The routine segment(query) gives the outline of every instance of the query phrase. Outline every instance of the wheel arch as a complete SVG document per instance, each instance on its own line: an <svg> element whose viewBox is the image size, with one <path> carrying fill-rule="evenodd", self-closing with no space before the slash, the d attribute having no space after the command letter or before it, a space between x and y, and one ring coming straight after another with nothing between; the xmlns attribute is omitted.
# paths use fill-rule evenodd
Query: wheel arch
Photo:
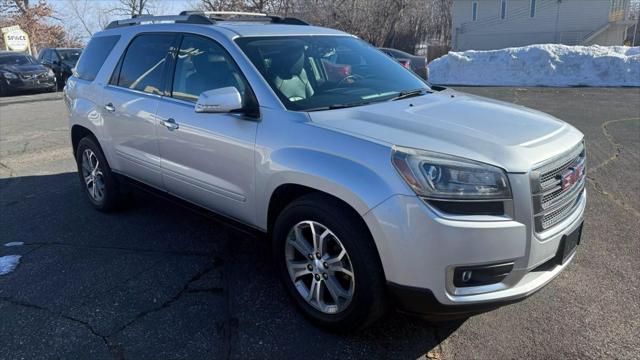
<svg viewBox="0 0 640 360"><path fill-rule="evenodd" d="M78 145L81 139L85 137L89 136L97 141L97 138L93 132L84 126L75 124L71 127L71 132L72 150L75 157L77 151ZM99 143L96 144L99 146Z"/></svg>

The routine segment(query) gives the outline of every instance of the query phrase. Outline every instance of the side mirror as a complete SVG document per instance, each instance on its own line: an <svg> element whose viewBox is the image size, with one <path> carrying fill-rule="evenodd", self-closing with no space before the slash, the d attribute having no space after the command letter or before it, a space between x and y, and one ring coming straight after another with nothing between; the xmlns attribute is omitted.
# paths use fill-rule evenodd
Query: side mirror
<svg viewBox="0 0 640 360"><path fill-rule="evenodd" d="M206 91L200 94L195 106L195 112L202 113L226 113L242 109L242 97L238 90L234 87L226 87L222 88L216 89Z"/></svg>

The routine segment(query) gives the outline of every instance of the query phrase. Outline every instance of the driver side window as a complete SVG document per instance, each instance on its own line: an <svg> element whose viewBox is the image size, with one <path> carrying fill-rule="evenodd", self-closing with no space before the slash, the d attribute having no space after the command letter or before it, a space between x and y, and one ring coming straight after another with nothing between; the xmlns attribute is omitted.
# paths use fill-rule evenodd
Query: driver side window
<svg viewBox="0 0 640 360"><path fill-rule="evenodd" d="M177 57L171 96L185 101L196 102L200 94L206 91L227 87L235 87L244 98L245 83L238 68L221 46L212 40L193 35L184 35Z"/></svg>

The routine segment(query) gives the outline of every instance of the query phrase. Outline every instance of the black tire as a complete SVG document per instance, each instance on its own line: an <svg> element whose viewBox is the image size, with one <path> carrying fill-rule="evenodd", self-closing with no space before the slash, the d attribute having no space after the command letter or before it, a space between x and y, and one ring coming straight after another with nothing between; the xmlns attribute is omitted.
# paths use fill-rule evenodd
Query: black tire
<svg viewBox="0 0 640 360"><path fill-rule="evenodd" d="M316 193L303 196L295 200L280 213L275 222L272 234L273 253L279 275L288 294L306 317L319 326L331 331L342 332L349 332L367 327L384 315L388 307L386 283L381 263L371 235L363 221L355 211L340 201L327 195ZM339 238L349 256L354 276L354 289L352 299L345 309L335 314L327 314L311 306L299 293L289 275L285 251L287 237L294 225L307 220L315 221L327 227Z"/></svg>
<svg viewBox="0 0 640 360"><path fill-rule="evenodd" d="M85 195L94 208L102 212L109 212L123 208L127 202L128 194L122 191L118 182L111 170L97 141L94 137L89 136L83 138L79 141L76 153L76 160L81 186ZM96 155L95 156L99 162L98 167L101 173L100 177L101 181L104 185L101 198L97 199L92 196L90 192L89 187L85 181L83 173L83 155L87 149Z"/></svg>

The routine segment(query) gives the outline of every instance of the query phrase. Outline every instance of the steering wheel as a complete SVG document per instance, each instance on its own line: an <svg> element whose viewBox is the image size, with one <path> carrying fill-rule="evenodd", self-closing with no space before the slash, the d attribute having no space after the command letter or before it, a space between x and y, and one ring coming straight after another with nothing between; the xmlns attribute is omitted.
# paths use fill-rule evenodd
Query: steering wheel
<svg viewBox="0 0 640 360"><path fill-rule="evenodd" d="M365 77L361 75L355 74L351 74L346 76L345 77L338 81L337 85L342 85L345 83L354 83L352 82L363 80Z"/></svg>

